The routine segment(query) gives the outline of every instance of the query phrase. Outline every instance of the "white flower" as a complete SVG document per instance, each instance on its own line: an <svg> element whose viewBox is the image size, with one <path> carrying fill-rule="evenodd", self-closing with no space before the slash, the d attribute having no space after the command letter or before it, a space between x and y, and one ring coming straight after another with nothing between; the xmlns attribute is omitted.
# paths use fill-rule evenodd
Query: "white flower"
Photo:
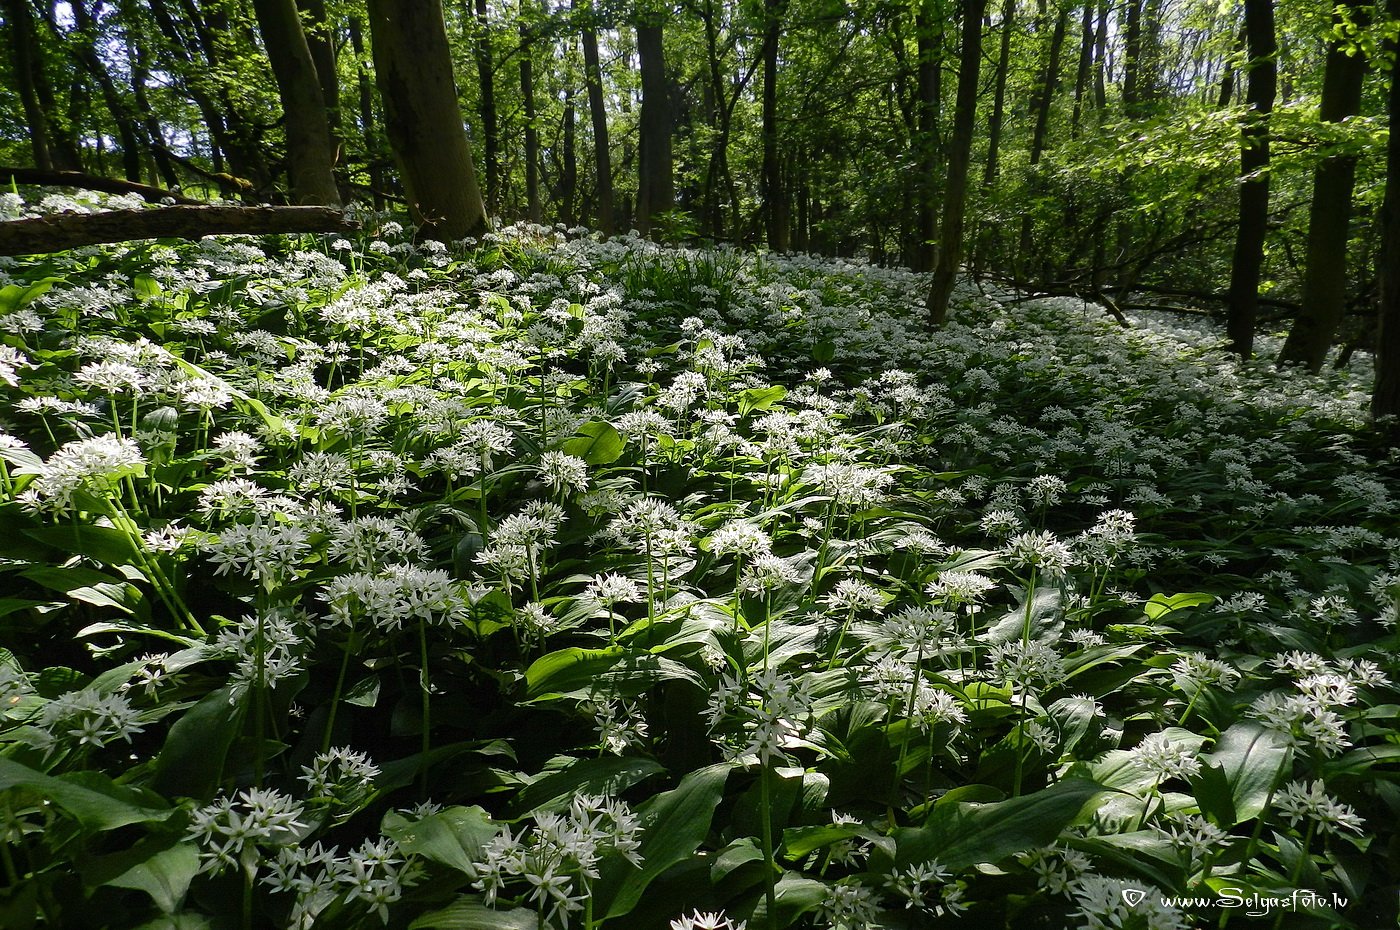
<svg viewBox="0 0 1400 930"><path fill-rule="evenodd" d="M1173 777L1188 779L1200 773L1201 766L1196 751L1186 744L1173 742L1164 732L1147 736L1135 749L1134 764L1157 781Z"/></svg>
<svg viewBox="0 0 1400 930"><path fill-rule="evenodd" d="M1364 828L1364 821L1350 806L1336 800L1326 793L1326 786L1321 780L1309 782L1303 781L1292 781L1277 793L1273 803L1294 826L1304 820L1311 820L1323 834L1338 834L1342 828L1361 834Z"/></svg>

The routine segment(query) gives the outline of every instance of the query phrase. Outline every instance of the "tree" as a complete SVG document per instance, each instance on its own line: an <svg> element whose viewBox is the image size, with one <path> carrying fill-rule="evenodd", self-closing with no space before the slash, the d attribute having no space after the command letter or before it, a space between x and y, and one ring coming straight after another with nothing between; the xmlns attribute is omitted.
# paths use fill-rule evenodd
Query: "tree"
<svg viewBox="0 0 1400 930"><path fill-rule="evenodd" d="M604 99L594 6L590 2L584 9L584 18L581 33L588 101L593 138L594 161L597 204L597 227L605 235L611 235L614 231L612 170L607 115ZM574 0L575 10L579 9L579 0Z"/></svg>
<svg viewBox="0 0 1400 930"><path fill-rule="evenodd" d="M1273 0L1245 0L1245 21L1248 52L1246 101L1249 108L1241 134L1239 217L1229 285L1227 330L1231 351L1246 359L1252 355L1269 204L1270 177L1268 172L1270 161L1269 117L1272 111L1277 88L1276 43Z"/></svg>
<svg viewBox="0 0 1400 930"><path fill-rule="evenodd" d="M304 32L295 0L252 0L260 31L277 84L283 108L290 181L291 199L298 204L339 205L340 198L333 171L335 156L321 81Z"/></svg>
<svg viewBox="0 0 1400 930"><path fill-rule="evenodd" d="M1372 417L1400 417L1400 133L1391 132L1386 150L1386 181L1381 217L1381 245L1379 259L1379 292L1376 375L1371 402ZM1391 126L1400 126L1400 41L1393 34L1385 45L1390 61L1390 84L1387 99L1387 112ZM1392 21L1400 21L1400 0L1387 0L1387 13Z"/></svg>
<svg viewBox="0 0 1400 930"><path fill-rule="evenodd" d="M1301 363L1314 373L1321 368L1345 309L1347 286L1347 252L1357 156L1349 152L1326 154L1315 170L1309 218L1306 266L1301 307L1280 354L1279 364ZM1359 113L1367 59L1344 36L1343 30L1348 20L1360 27L1367 24L1368 12L1362 0L1345 0L1333 11L1337 34L1328 46L1319 116L1323 123L1339 123Z"/></svg>
<svg viewBox="0 0 1400 930"><path fill-rule="evenodd" d="M762 159L761 182L763 210L769 248L780 253L789 249L788 229L788 207L784 189L779 150L779 138L777 122L777 97L779 40L787 0L763 0L764 26L761 48L762 66Z"/></svg>
<svg viewBox="0 0 1400 930"><path fill-rule="evenodd" d="M962 256L969 167L975 123L981 55L981 31L988 0L961 0L961 47L953 128L950 142L944 205L940 229L938 258L926 304L929 325L936 327L945 324L954 283Z"/></svg>
<svg viewBox="0 0 1400 930"><path fill-rule="evenodd" d="M643 235L654 235L654 216L674 208L674 190L672 148L672 120L665 60L663 26L659 13L649 13L638 23L636 30L642 92L639 141L639 178L636 226Z"/></svg>
<svg viewBox="0 0 1400 930"><path fill-rule="evenodd" d="M440 0L417 0L413 3L399 3L392 0L367 0L376 77L384 108L386 133L397 164L411 214L425 236L448 240L477 235L488 225L453 79L452 64Z"/></svg>

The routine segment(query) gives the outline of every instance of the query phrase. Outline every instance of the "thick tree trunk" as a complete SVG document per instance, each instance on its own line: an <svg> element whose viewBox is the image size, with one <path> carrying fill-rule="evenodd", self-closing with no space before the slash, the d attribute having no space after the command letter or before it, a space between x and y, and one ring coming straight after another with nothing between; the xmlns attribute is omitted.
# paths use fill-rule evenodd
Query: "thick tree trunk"
<svg viewBox="0 0 1400 930"><path fill-rule="evenodd" d="M5 36L11 52L13 72L29 131L31 148L36 168L51 170L54 166L49 144L48 119L39 100L35 71L39 66L39 56L33 21L28 6L28 0L4 0L3 10L6 23Z"/></svg>
<svg viewBox="0 0 1400 930"><path fill-rule="evenodd" d="M322 100L333 145L338 150L342 142L340 95L340 88L337 64L337 41L336 30L329 17L325 0L296 0L297 6L303 17L305 37L320 85Z"/></svg>
<svg viewBox="0 0 1400 930"><path fill-rule="evenodd" d="M540 150L536 111L532 49L533 41L529 27L525 24L523 18L518 31L521 44L519 66L519 73L523 107L524 127L527 216L532 223L540 223L542 219L539 176Z"/></svg>
<svg viewBox="0 0 1400 930"><path fill-rule="evenodd" d="M1099 0L1095 34L1093 76L1095 108L1100 117L1107 108L1106 76L1107 64L1107 45L1109 10L1108 0Z"/></svg>
<svg viewBox="0 0 1400 930"><path fill-rule="evenodd" d="M768 247L773 251L784 252L789 248L787 225L787 206L780 164L777 118L777 97L779 41L786 0L764 0L765 25L761 49L762 67L761 142L762 146L761 193Z"/></svg>
<svg viewBox="0 0 1400 930"><path fill-rule="evenodd" d="M582 42L586 81L593 140L595 180L597 203L597 228L605 235L612 235L615 230L614 219L612 169L606 107L604 100L596 25L589 19L582 30ZM588 11L590 17L595 14L590 3ZM576 9L579 0L574 0Z"/></svg>
<svg viewBox="0 0 1400 930"><path fill-rule="evenodd" d="M1356 163L1355 155L1333 154L1324 158L1316 167L1310 211L1306 266L1301 311L1291 328L1278 360L1280 364L1303 364L1313 373L1320 370L1345 311L1348 278L1347 253ZM1328 49L1319 115L1323 123L1338 123L1359 113L1367 58L1334 39ZM1364 28L1369 20L1366 2L1346 0L1337 10L1350 9L1349 19ZM1338 15L1335 21L1339 24L1344 20Z"/></svg>
<svg viewBox="0 0 1400 930"><path fill-rule="evenodd" d="M252 0L260 31L278 87L283 109L291 198L294 203L339 205L340 198L333 171L335 156L320 79L303 29L295 0Z"/></svg>
<svg viewBox="0 0 1400 930"><path fill-rule="evenodd" d="M374 62L384 110L387 136L397 162L410 213L425 237L448 240L477 235L488 226L458 100L440 0L418 0L410 4L384 0L369 0L368 6Z"/></svg>
<svg viewBox="0 0 1400 930"><path fill-rule="evenodd" d="M152 209L108 211L91 214L60 213L37 218L0 222L0 255L20 255L39 254L97 244L156 238L195 238L218 234L275 234L317 232L356 231L359 225L346 219L339 209L327 207L274 207L174 206Z"/></svg>
<svg viewBox="0 0 1400 930"><path fill-rule="evenodd" d="M968 174L975 123L981 56L981 35L987 0L962 0L962 31L957 93L950 149L937 263L926 305L929 326L940 327L946 322L949 304L963 251L963 236L966 208Z"/></svg>
<svg viewBox="0 0 1400 930"><path fill-rule="evenodd" d="M1122 101L1125 114L1133 118L1142 116L1142 101L1143 29L1142 19L1144 0L1127 0L1123 30L1124 52L1124 72L1122 88Z"/></svg>
<svg viewBox="0 0 1400 930"><path fill-rule="evenodd" d="M663 26L658 20L638 25L636 29L641 76L642 96L639 141L639 182L636 227L644 236L651 236L654 232L654 217L674 208L674 187L672 161L672 120L664 54Z"/></svg>
<svg viewBox="0 0 1400 930"><path fill-rule="evenodd" d="M475 5L477 36L474 45L474 54L478 75L481 119L485 166L486 208L489 214L498 214L501 205L500 134L495 98L494 76L495 68L488 15L488 0L476 0Z"/></svg>
<svg viewBox="0 0 1400 930"><path fill-rule="evenodd" d="M1242 131L1240 217L1232 262L1227 329L1231 351L1247 359L1252 355L1268 209L1270 181L1268 171L1270 156L1269 116L1272 111L1277 88L1276 43L1273 0L1246 0L1245 11L1248 52L1246 97L1250 110Z"/></svg>
<svg viewBox="0 0 1400 930"><path fill-rule="evenodd" d="M1381 215L1381 244L1378 264L1380 291L1378 317L1376 374L1371 403L1372 417L1400 417L1400 133L1392 133L1387 146L1385 194ZM1386 43L1392 60L1387 107L1390 126L1400 126L1400 42L1393 38ZM1400 19L1400 0L1388 0L1387 13L1392 20ZM1393 435L1400 435L1400 429L1392 423Z"/></svg>

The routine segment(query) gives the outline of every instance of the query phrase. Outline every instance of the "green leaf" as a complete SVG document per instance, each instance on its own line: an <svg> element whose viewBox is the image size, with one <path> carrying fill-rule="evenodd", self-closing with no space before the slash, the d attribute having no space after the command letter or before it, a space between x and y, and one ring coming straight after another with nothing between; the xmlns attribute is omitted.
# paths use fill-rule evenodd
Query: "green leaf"
<svg viewBox="0 0 1400 930"><path fill-rule="evenodd" d="M384 833L395 839L403 851L420 855L428 859L457 870L473 878L477 877L474 862L482 859L486 845L498 834L498 829L483 809L477 806L467 807L455 806L415 821L409 821L401 815L391 812L385 816L382 828Z"/></svg>
<svg viewBox="0 0 1400 930"><path fill-rule="evenodd" d="M1258 816L1263 812L1266 800L1289 759L1289 750L1283 738L1254 721L1241 721L1228 728L1220 737L1213 751L1202 757L1202 772L1193 782L1201 808L1227 828Z"/></svg>
<svg viewBox="0 0 1400 930"><path fill-rule="evenodd" d="M731 768L728 764L717 764L688 773L675 789L655 796L637 809L642 825L639 853L643 860L640 869L624 861L614 861L594 885L594 896L598 904L597 911L607 919L623 916L634 908L652 881L669 868L691 857L708 835L712 818L723 796L724 787Z"/></svg>
<svg viewBox="0 0 1400 930"><path fill-rule="evenodd" d="M154 799L149 795L116 785L95 771L57 777L52 777L8 758L0 757L0 790L19 788L32 790L78 821L85 829L96 832L111 830L132 824L162 821L171 815L172 809L149 806Z"/></svg>
<svg viewBox="0 0 1400 930"><path fill-rule="evenodd" d="M741 417L757 411L766 411L787 396L787 389L781 386L772 386L764 388L751 388L741 392L739 400L739 413Z"/></svg>
<svg viewBox="0 0 1400 930"><path fill-rule="evenodd" d="M113 527L90 525L74 526L44 526L23 530L25 535L63 552L86 556L100 563L110 565L123 565L132 562L135 552L129 535Z"/></svg>
<svg viewBox="0 0 1400 930"><path fill-rule="evenodd" d="M935 859L953 872L978 863L996 863L1008 856L1027 849L1052 844L1087 805L1104 793L1103 786L1084 779L1065 779L1045 789L1022 797L986 804L962 803L936 805L926 827L901 829L895 832L897 864L902 867Z"/></svg>
<svg viewBox="0 0 1400 930"><path fill-rule="evenodd" d="M230 689L226 687L209 693L175 722L155 763L154 789L164 794L190 797L202 800L210 799L221 782L227 754L242 726L243 703L230 705Z"/></svg>
<svg viewBox="0 0 1400 930"><path fill-rule="evenodd" d="M133 616L142 605L143 598L139 589L102 572L82 566L37 566L21 571L20 575L44 587L64 594L72 599L100 607L110 607Z"/></svg>
<svg viewBox="0 0 1400 930"><path fill-rule="evenodd" d="M608 756L600 758L577 759L569 758L561 767L540 777L521 790L511 807L513 816L520 817L539 811L553 809L564 806L579 794L598 794L616 796L648 777L665 771L663 766L649 758Z"/></svg>
<svg viewBox="0 0 1400 930"><path fill-rule="evenodd" d="M517 908L506 910L496 910L488 907L475 895L462 897L447 907L421 915L409 925L409 930L540 930L541 924L539 916L533 909Z"/></svg>
<svg viewBox="0 0 1400 930"><path fill-rule="evenodd" d="M526 671L527 695L533 699L545 694L565 693L591 684L597 676L606 671L623 658L624 652L621 648L589 649L571 647L548 654L535 661Z"/></svg>
<svg viewBox="0 0 1400 930"><path fill-rule="evenodd" d="M624 448L624 441L616 429L610 424L604 421L592 421L579 426L574 437L561 444L561 450L567 454L577 456L592 465L604 465L613 463L622 455Z"/></svg>
<svg viewBox="0 0 1400 930"><path fill-rule="evenodd" d="M138 273L132 279L132 289L137 299L146 300L154 298L164 293L161 285L148 273Z"/></svg>
<svg viewBox="0 0 1400 930"><path fill-rule="evenodd" d="M1215 599L1214 595L1202 592L1193 592L1168 595L1159 593L1152 596L1144 605L1144 613L1150 621L1156 622L1166 615L1175 611L1211 604Z"/></svg>
<svg viewBox="0 0 1400 930"><path fill-rule="evenodd" d="M85 878L92 884L145 891L164 914L171 914L179 908L199 867L198 851L194 845L177 838L169 838L159 842L141 841L130 851L103 858L84 871Z"/></svg>
<svg viewBox="0 0 1400 930"><path fill-rule="evenodd" d="M834 342L829 340L824 340L813 345L812 354L813 360L821 364L825 364L834 360L836 353L836 346Z"/></svg>

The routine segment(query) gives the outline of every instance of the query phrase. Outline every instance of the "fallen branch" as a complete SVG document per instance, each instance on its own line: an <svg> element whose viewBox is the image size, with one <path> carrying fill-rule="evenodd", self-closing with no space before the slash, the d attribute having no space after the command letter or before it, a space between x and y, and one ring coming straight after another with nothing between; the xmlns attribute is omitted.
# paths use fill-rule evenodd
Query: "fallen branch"
<svg viewBox="0 0 1400 930"><path fill-rule="evenodd" d="M190 159L181 155L162 145L155 145L156 148L173 161L201 178L217 184L225 196L250 195L255 194L255 186L252 181L226 173L208 171Z"/></svg>
<svg viewBox="0 0 1400 930"><path fill-rule="evenodd" d="M30 185L78 188L113 194L136 194L149 202L157 202L168 198L179 204L195 205L201 202L168 190L136 182L87 174L83 172L19 167L0 167L0 185Z"/></svg>
<svg viewBox="0 0 1400 930"><path fill-rule="evenodd" d="M44 253L97 244L159 238L182 238L193 239L216 234L274 234L320 232L346 232L359 230L358 224L349 220L337 208L306 206L269 207L207 206L175 206L151 209L110 211L88 214L66 213L0 223L0 255L23 255Z"/></svg>

